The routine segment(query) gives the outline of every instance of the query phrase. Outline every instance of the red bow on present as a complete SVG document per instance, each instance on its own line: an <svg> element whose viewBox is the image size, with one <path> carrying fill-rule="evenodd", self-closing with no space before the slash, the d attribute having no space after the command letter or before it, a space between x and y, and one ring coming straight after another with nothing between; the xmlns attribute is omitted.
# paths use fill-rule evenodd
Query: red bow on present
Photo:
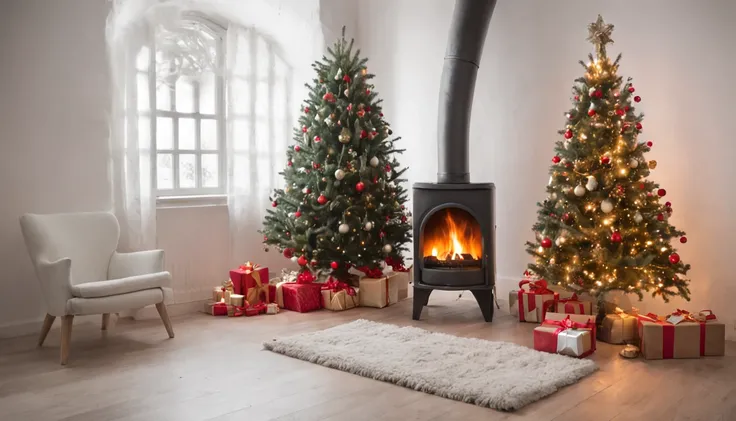
<svg viewBox="0 0 736 421"><path fill-rule="evenodd" d="M530 292L534 292L536 294L553 294L554 292L548 289L548 285L546 280L541 279L536 281L527 280L523 280L519 282L519 288L523 289L524 284L528 286Z"/></svg>
<svg viewBox="0 0 736 421"><path fill-rule="evenodd" d="M385 259L386 264L392 267L393 272L408 272L409 270L404 265L402 260L400 259L395 259L391 256L390 256Z"/></svg>
<svg viewBox="0 0 736 421"><path fill-rule="evenodd" d="M366 276L370 278L381 278L383 275L383 271L379 268L370 268L367 266L361 266L356 269L364 273L365 273Z"/></svg>
<svg viewBox="0 0 736 421"><path fill-rule="evenodd" d="M573 294L571 297L563 299L560 299L559 302L563 303L573 301L579 301L578 297L575 292Z"/></svg>
<svg viewBox="0 0 736 421"><path fill-rule="evenodd" d="M321 289L324 290L329 290L336 293L342 290L346 291L347 295L351 296L355 296L356 293L354 288L347 284L348 283L338 281L331 277L330 276L328 282L324 283Z"/></svg>
<svg viewBox="0 0 736 421"><path fill-rule="evenodd" d="M248 261L244 264L239 266L239 269L245 271L247 275L251 272L260 268L260 264L254 264Z"/></svg>
<svg viewBox="0 0 736 421"><path fill-rule="evenodd" d="M563 331L570 329L590 329L594 326L591 322L586 323L582 323L576 322L571 320L569 314L566 318L560 321L554 320L545 319L542 325L552 325L559 326L555 333L556 334Z"/></svg>
<svg viewBox="0 0 736 421"><path fill-rule="evenodd" d="M300 272L297 277L296 283L301 284L313 283L316 279L314 275L308 270L303 270L305 271Z"/></svg>

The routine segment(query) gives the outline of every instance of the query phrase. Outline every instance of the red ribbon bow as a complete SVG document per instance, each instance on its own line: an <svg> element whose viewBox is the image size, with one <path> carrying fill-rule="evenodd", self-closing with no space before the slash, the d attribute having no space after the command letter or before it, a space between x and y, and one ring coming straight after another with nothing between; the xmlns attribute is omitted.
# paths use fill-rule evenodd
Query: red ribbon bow
<svg viewBox="0 0 736 421"><path fill-rule="evenodd" d="M342 290L346 291L347 295L351 296L355 296L356 293L354 288L347 284L348 283L338 281L331 277L330 277L328 281L322 285L322 290L329 290L336 293Z"/></svg>
<svg viewBox="0 0 736 421"><path fill-rule="evenodd" d="M239 266L239 269L244 271L247 273L249 273L260 268L260 264L254 264L248 261L244 264Z"/></svg>
<svg viewBox="0 0 736 421"><path fill-rule="evenodd" d="M575 292L573 294L571 297L563 299L560 299L559 302L564 303L574 301L579 301L578 297Z"/></svg>
<svg viewBox="0 0 736 421"><path fill-rule="evenodd" d="M400 259L394 259L394 257L390 256L385 259L386 264L392 267L393 272L408 272L409 270L404 265L402 260Z"/></svg>
<svg viewBox="0 0 736 421"><path fill-rule="evenodd" d="M303 270L305 271L300 272L297 277L296 283L300 284L304 284L313 283L316 279L314 275L308 270Z"/></svg>
<svg viewBox="0 0 736 421"><path fill-rule="evenodd" d="M364 273L369 278L379 278L383 276L383 271L379 268L370 268L367 266L361 266L356 269Z"/></svg>
<svg viewBox="0 0 736 421"><path fill-rule="evenodd" d="M542 325L553 325L558 326L557 333L570 329L590 329L592 324L590 323L582 323L576 322L571 320L569 315L562 320L561 321L545 319Z"/></svg>
<svg viewBox="0 0 736 421"><path fill-rule="evenodd" d="M519 288L522 290L525 284L529 287L529 291L538 294L553 294L554 292L548 289L548 285L546 280L542 279L535 281L527 280L523 280L519 282Z"/></svg>

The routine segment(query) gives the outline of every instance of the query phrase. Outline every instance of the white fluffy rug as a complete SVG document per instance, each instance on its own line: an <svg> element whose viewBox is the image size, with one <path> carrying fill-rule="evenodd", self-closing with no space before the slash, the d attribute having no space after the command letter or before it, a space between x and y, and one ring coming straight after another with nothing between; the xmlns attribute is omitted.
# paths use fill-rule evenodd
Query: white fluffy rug
<svg viewBox="0 0 736 421"><path fill-rule="evenodd" d="M574 383L597 370L596 364L589 360L539 352L516 344L458 337L411 327L402 327L363 320L359 320L325 330L264 342L265 349L318 364L448 398L502 410L515 410L553 393L562 387Z"/></svg>

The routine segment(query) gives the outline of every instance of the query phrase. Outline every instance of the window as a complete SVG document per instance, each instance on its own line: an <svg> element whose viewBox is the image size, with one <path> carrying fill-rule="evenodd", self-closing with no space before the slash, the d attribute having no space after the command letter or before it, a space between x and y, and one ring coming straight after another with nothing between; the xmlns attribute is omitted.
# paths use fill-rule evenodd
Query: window
<svg viewBox="0 0 736 421"><path fill-rule="evenodd" d="M143 47L138 54L136 66L137 72L136 78L139 140L150 144L155 155L151 160L154 189L158 197L215 195L225 194L225 90L223 77L209 67L197 69L198 63L188 63L186 54L175 55L176 49L183 50L193 45L211 55L213 61L221 68L224 60L224 28L205 19L192 19L185 22L177 32L168 30L166 35L157 34L151 46ZM186 66L196 69L197 77L187 76Z"/></svg>

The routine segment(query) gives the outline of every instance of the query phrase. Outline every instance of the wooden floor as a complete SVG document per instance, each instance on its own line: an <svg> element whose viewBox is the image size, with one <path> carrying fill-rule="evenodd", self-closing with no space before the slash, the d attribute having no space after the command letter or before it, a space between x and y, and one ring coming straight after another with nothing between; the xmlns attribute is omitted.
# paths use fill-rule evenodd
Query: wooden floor
<svg viewBox="0 0 736 421"><path fill-rule="evenodd" d="M504 311L497 311L493 324L485 324L470 294L457 301L455 294L435 292L419 323L411 320L411 299L385 309L360 308L338 313L323 311L306 314L283 312L279 315L248 318L217 318L198 313L173 319L176 339L168 339L164 326L157 320L135 321L121 320L107 333L90 324L75 326L68 367L58 365L60 334L58 327L52 330L43 348L36 348L35 336L0 341L0 420L72 420L76 421L139 420L248 420L308 421L313 420L557 420L647 420L736 420L736 343L727 343L727 357L666 361L624 360L617 355L620 347L601 343L593 358L602 370L580 382L511 414L433 396L263 351L261 343L273 337L322 329L358 318L403 325L412 325L459 336L508 341L531 346L533 324L518 323Z"/></svg>

